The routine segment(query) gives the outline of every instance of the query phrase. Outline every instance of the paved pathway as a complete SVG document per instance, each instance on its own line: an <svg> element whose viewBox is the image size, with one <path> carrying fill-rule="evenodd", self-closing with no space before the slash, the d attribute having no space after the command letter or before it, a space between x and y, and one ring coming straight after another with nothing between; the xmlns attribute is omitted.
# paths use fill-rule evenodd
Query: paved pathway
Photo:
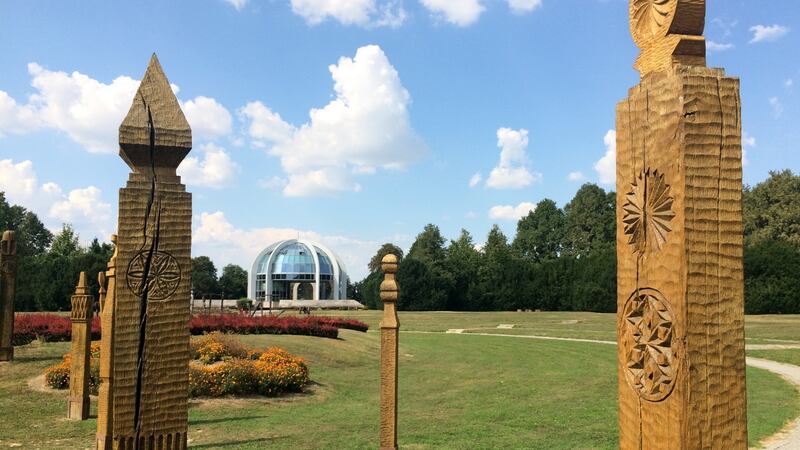
<svg viewBox="0 0 800 450"><path fill-rule="evenodd" d="M768 438L764 441L764 450L800 450L800 416L783 430L775 435ZM793 365L757 358L747 357L746 362L749 366L760 368L775 373L794 385L800 390L800 366ZM512 338L581 342L609 345L617 345L615 341L556 337L537 335L519 335L492 333L463 333L464 329L459 329L456 333L449 329L449 333L464 336L488 336ZM746 345L747 349L783 349L800 347L792 345L774 345L770 344L760 345ZM423 331L400 331L404 333L433 334L443 334L443 332Z"/></svg>

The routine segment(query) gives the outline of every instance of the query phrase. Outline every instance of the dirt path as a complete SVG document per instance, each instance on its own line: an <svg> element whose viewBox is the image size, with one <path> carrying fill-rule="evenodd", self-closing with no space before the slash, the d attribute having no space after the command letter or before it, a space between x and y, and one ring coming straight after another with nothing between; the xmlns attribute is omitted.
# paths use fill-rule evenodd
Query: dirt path
<svg viewBox="0 0 800 450"><path fill-rule="evenodd" d="M764 450L800 450L800 416L779 432L761 442ZM579 342L612 345L618 345L615 341L556 337L537 335L517 335L493 333L463 333L463 329L446 332L420 331L400 331L404 333L429 334L457 334L463 336L487 336L513 338L547 340ZM764 359L747 357L746 361L747 365L770 371L782 377L800 390L800 366L786 364ZM798 348L792 345L769 345L747 345L747 349L775 349Z"/></svg>
<svg viewBox="0 0 800 450"><path fill-rule="evenodd" d="M785 450L800 449L800 418L797 418L782 431L762 442L765 450ZM747 357L747 363L748 365L770 371L779 375L800 389L800 367L793 365L782 363L764 359Z"/></svg>

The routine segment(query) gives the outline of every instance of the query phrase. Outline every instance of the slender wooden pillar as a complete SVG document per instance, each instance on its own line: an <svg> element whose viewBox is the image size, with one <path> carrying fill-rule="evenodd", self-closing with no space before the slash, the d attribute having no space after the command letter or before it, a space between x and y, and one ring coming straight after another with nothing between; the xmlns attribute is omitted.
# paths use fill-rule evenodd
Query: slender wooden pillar
<svg viewBox="0 0 800 450"><path fill-rule="evenodd" d="M98 274L98 279L100 283L101 325L100 364L99 370L100 380L98 399L98 425L96 439L96 449L101 450L111 450L113 446L112 432L113 428L113 380L112 376L113 370L113 326L114 322L116 273L117 247L117 235L112 235L111 240L115 247L113 255L107 265L107 272Z"/></svg>
<svg viewBox="0 0 800 450"><path fill-rule="evenodd" d="M191 130L157 58L153 54L128 113L119 128L120 156L131 169L127 184L119 193L119 204L116 279L113 291L109 287L107 296L114 295L111 357L112 399L111 435L114 449L146 449L181 450L187 447L188 408L189 314L191 279L191 243L192 199L175 171L193 147Z"/></svg>
<svg viewBox="0 0 800 450"><path fill-rule="evenodd" d="M16 251L16 243L14 231L5 231L0 242L0 361L12 361L14 352L13 345L14 306L16 291L17 258Z"/></svg>
<svg viewBox="0 0 800 450"><path fill-rule="evenodd" d="M381 367L380 377L381 381L380 400L380 446L381 450L397 449L397 422L398 342L399 324L396 307L399 291L395 276L398 265L397 257L392 254L388 254L383 257L381 265L385 277L380 286L380 296L384 304L384 315L380 324L381 332Z"/></svg>
<svg viewBox="0 0 800 450"><path fill-rule="evenodd" d="M630 0L631 32L642 53L635 65L643 79L617 107L617 160L618 352L620 443L621 449L747 449L743 307L742 232L741 196L742 192L740 104L738 79L726 77L721 69L705 68L704 28L705 0Z"/></svg>
<svg viewBox="0 0 800 450"><path fill-rule="evenodd" d="M91 331L91 323L93 315L93 297L88 291L85 271L80 273L79 279L75 293L71 299L71 319L72 323L71 338L71 363L68 408L68 418L75 420L86 420L89 416L90 407L89 390Z"/></svg>

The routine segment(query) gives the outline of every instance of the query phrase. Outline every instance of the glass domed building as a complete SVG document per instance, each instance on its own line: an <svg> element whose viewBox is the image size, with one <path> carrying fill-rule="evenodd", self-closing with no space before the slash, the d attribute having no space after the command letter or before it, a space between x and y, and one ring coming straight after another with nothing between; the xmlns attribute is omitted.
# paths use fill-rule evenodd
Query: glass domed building
<svg viewBox="0 0 800 450"><path fill-rule="evenodd" d="M272 244L261 251L254 261L249 276L248 297L258 302L263 301L270 302L310 300L314 301L337 300L345 300L347 295L347 286L348 278L345 267L337 255L321 244L304 239L291 239Z"/></svg>

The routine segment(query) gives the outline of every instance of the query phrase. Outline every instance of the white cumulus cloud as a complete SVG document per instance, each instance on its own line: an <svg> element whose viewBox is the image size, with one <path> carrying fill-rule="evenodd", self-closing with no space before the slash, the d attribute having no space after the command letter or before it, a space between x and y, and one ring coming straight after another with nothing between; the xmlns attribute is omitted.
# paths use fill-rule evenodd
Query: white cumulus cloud
<svg viewBox="0 0 800 450"><path fill-rule="evenodd" d="M523 14L531 12L536 9L542 6L542 0L508 0L509 7L513 13L518 14Z"/></svg>
<svg viewBox="0 0 800 450"><path fill-rule="evenodd" d="M531 211L535 210L536 205L531 202L522 202L517 205L499 205L491 207L488 214L490 219L497 220L517 220L527 215Z"/></svg>
<svg viewBox="0 0 800 450"><path fill-rule="evenodd" d="M404 168L421 157L426 151L425 145L412 128L408 110L411 100L410 93L403 87L398 74L380 47L369 45L358 49L354 58L342 57L337 64L329 66L334 85L335 98L323 107L309 111L310 121L298 127L288 124L266 106L257 102L250 103L239 112L245 122L248 134L255 146L268 146L270 154L279 157L288 181L282 193L287 196L334 195L343 191L357 191L361 188L352 176L374 174L377 168L393 170Z"/></svg>
<svg viewBox="0 0 800 450"><path fill-rule="evenodd" d="M70 73L48 70L36 63L29 63L28 69L35 92L30 96L27 103L21 104L9 96L6 92L0 91L0 138L5 133L28 133L44 128L53 129L63 133L91 153L115 153L118 149L118 128L130 107L140 81L127 76L119 76L110 83L103 83L77 71ZM232 125L231 113L212 98L199 96L182 104L197 139L213 139L230 133ZM171 85L176 94L179 90L178 86Z"/></svg>
<svg viewBox="0 0 800 450"><path fill-rule="evenodd" d="M80 235L87 241L94 237L107 238L113 229L111 204L103 201L101 190L94 186L72 189L65 195L58 184L51 182L40 184L31 161L27 160L16 163L9 159L0 160L0 191L5 192L7 200L11 203L20 205L36 213L49 229L57 231L64 222L72 223Z"/></svg>
<svg viewBox="0 0 800 450"><path fill-rule="evenodd" d="M706 46L707 50L717 52L729 50L734 48L734 45L730 43L718 43L711 40L706 40Z"/></svg>
<svg viewBox="0 0 800 450"><path fill-rule="evenodd" d="M498 189L516 189L525 187L542 178L540 174L530 172L528 168L529 163L526 150L529 143L528 130L524 129L516 130L508 128L501 128L497 130L498 146L501 150L499 164L491 171L486 183L487 187Z"/></svg>
<svg viewBox="0 0 800 450"><path fill-rule="evenodd" d="M242 11L248 2L248 0L224 0L225 2L229 4L235 9L238 11Z"/></svg>
<svg viewBox="0 0 800 450"><path fill-rule="evenodd" d="M569 173L567 177L568 181L571 181L576 182L584 180L585 178L584 174L580 171L574 171Z"/></svg>
<svg viewBox="0 0 800 450"><path fill-rule="evenodd" d="M763 25L756 25L751 27L750 30L753 34L750 43L768 42L775 41L786 35L790 31L788 27L776 24L767 26Z"/></svg>
<svg viewBox="0 0 800 450"><path fill-rule="evenodd" d="M480 0L420 0L421 4L437 17L441 18L450 23L459 26L468 26L476 22L485 10L484 6Z"/></svg>
<svg viewBox="0 0 800 450"><path fill-rule="evenodd" d="M229 222L222 211L202 212L196 219L193 235L193 253L207 255L217 262L218 267L231 263L235 263L250 271L253 260L263 248L276 241L300 237L319 242L327 246L342 259L352 280L357 281L366 275L368 262L383 242L394 242L402 247L408 248L408 237L393 237L378 241L364 240L340 235L325 235L312 231L289 228L238 228Z"/></svg>
<svg viewBox="0 0 800 450"><path fill-rule="evenodd" d="M212 98L203 96L199 96L194 99L184 102L181 106L186 117L192 129L193 137L203 140L212 140L230 134L232 129L232 117L229 111L222 105Z"/></svg>
<svg viewBox="0 0 800 450"><path fill-rule="evenodd" d="M772 109L773 114L776 119L781 117L784 111L784 108L780 100L776 97L769 98L769 103Z"/></svg>
<svg viewBox="0 0 800 450"><path fill-rule="evenodd" d="M482 175L478 172L474 174L473 174L468 183L470 188L476 187L482 180Z"/></svg>
<svg viewBox="0 0 800 450"><path fill-rule="evenodd" d="M232 159L225 149L212 143L208 143L191 153L181 164L178 168L177 173L187 185L202 186L218 189L229 185L234 179L240 168Z"/></svg>
<svg viewBox="0 0 800 450"><path fill-rule="evenodd" d="M71 190L67 196L62 200L55 202L50 209L49 215L62 221L67 223L78 222L89 222L93 221L104 222L108 222L111 216L111 204L102 201L101 190L94 186L89 186L85 188Z"/></svg>
<svg viewBox="0 0 800 450"><path fill-rule="evenodd" d="M595 163L594 168L598 175L599 181L604 184L614 184L616 181L616 130L609 130L604 137L604 144L606 148L606 151L603 157Z"/></svg>
<svg viewBox="0 0 800 450"><path fill-rule="evenodd" d="M386 0L382 1L370 0L291 0L290 4L293 12L301 17L311 26L317 25L328 19L332 19L344 25L356 25L366 27L378 27L383 26L398 27L406 20L406 13L401 4L398 0Z"/></svg>
<svg viewBox="0 0 800 450"><path fill-rule="evenodd" d="M32 62L28 67L29 74L33 77L31 85L38 91L30 97L30 104L43 125L65 133L73 140L93 153L112 153L118 149L118 128L129 108L138 85L138 81L126 76L117 77L108 85L76 71L70 74L60 71L50 71Z"/></svg>

